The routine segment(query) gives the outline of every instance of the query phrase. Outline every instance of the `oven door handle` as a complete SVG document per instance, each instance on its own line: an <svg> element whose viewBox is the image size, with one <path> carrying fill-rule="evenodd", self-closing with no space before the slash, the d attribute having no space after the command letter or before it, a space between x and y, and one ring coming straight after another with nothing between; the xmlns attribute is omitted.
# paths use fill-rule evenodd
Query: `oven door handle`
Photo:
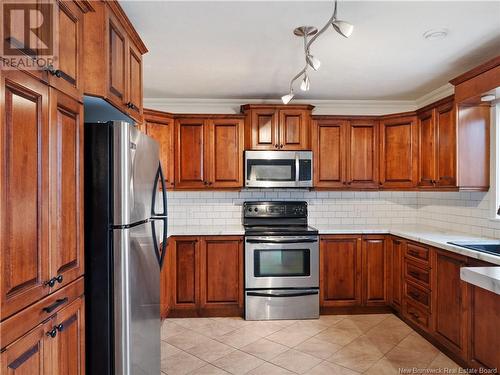
<svg viewBox="0 0 500 375"><path fill-rule="evenodd" d="M305 291L299 291L295 293L276 293L254 292L247 292L248 297L249 296L264 297L298 297L302 296L315 295L319 294L319 290L307 290Z"/></svg>
<svg viewBox="0 0 500 375"><path fill-rule="evenodd" d="M318 242L318 240L316 239L310 239L290 240L271 240L251 239L246 239L247 244L248 243L261 243L259 244L266 243L280 244L305 243L311 243Z"/></svg>

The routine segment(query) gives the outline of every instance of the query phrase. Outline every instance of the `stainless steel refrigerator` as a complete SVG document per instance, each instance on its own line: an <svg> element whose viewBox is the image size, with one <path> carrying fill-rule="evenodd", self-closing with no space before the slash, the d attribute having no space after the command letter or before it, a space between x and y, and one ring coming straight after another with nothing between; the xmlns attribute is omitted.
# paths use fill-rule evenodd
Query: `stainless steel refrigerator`
<svg viewBox="0 0 500 375"><path fill-rule="evenodd" d="M159 160L159 145L128 122L85 123L85 258L86 332L86 374L113 375L156 375L160 373L160 271L165 253L162 249L167 237L167 205L163 174Z"/></svg>

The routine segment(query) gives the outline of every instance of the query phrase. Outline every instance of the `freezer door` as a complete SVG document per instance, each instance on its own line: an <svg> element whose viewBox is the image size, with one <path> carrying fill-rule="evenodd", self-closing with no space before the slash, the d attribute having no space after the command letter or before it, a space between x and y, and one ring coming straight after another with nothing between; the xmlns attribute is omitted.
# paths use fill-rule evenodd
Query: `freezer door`
<svg viewBox="0 0 500 375"><path fill-rule="evenodd" d="M155 181L159 166L159 147L156 141L137 130L134 126L124 122L114 122L112 126L113 130L113 162L114 220L113 225L128 225L149 219L152 213L153 194L156 194L155 187Z"/></svg>
<svg viewBox="0 0 500 375"><path fill-rule="evenodd" d="M114 230L114 277L115 353L115 375L147 375L160 373L160 269L154 246L155 237L153 236L152 223L148 222L131 228Z"/></svg>

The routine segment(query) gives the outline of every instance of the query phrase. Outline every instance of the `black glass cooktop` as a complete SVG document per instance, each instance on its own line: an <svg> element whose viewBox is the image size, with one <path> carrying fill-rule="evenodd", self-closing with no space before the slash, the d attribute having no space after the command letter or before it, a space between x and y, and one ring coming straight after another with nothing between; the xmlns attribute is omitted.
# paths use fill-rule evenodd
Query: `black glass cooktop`
<svg viewBox="0 0 500 375"><path fill-rule="evenodd" d="M318 230L310 226L295 226L289 225L291 226L245 226L245 235L250 236L270 236L274 235L279 236L293 235L297 236L312 235L318 235Z"/></svg>

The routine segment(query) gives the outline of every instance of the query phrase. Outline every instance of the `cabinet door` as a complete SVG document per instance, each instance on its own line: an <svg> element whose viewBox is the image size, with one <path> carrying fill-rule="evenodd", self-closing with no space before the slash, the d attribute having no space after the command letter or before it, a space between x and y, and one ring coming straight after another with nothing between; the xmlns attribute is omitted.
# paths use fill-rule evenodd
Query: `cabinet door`
<svg viewBox="0 0 500 375"><path fill-rule="evenodd" d="M206 128L204 119L178 119L176 122L176 145L175 149L176 167L176 179L175 184L176 188L204 188L208 186L209 178L205 164L205 160L209 157L206 148Z"/></svg>
<svg viewBox="0 0 500 375"><path fill-rule="evenodd" d="M43 375L54 374L50 346L50 339L46 334L52 329L53 323L52 319L36 327L27 334L7 347L5 350L0 353L0 373L7 375Z"/></svg>
<svg viewBox="0 0 500 375"><path fill-rule="evenodd" d="M478 367L497 369L500 367L500 296L494 293L480 287L469 285L469 290L471 295L469 304L470 308L469 359L472 364Z"/></svg>
<svg viewBox="0 0 500 375"><path fill-rule="evenodd" d="M436 172L437 186L444 187L456 187L456 151L457 147L456 142L456 126L454 106L453 103L449 103L436 108L436 129L437 133L436 168Z"/></svg>
<svg viewBox="0 0 500 375"><path fill-rule="evenodd" d="M313 175L314 181L314 186L320 188L338 188L345 187L346 179L345 175L346 159L345 141L347 122L340 120L318 120L313 123L312 134L312 146L314 162L314 171Z"/></svg>
<svg viewBox="0 0 500 375"><path fill-rule="evenodd" d="M164 176L167 189L174 187L174 120L171 118L155 116L151 116L145 112L145 133L157 141L159 145L160 160Z"/></svg>
<svg viewBox="0 0 500 375"><path fill-rule="evenodd" d="M391 262L390 267L390 296L391 304L397 311L401 311L402 299L402 267L403 255L405 250L406 242L400 239L392 238L390 241L390 252L391 250L390 258Z"/></svg>
<svg viewBox="0 0 500 375"><path fill-rule="evenodd" d="M239 119L213 119L208 121L208 130L209 134L208 139L208 149L209 157L207 166L209 170L209 181L208 186L212 188L241 188L243 184L243 120Z"/></svg>
<svg viewBox="0 0 500 375"><path fill-rule="evenodd" d="M108 20L107 29L108 47L108 77L107 90L109 99L118 106L122 106L125 102L126 96L126 64L127 46L126 35L119 22L108 8L107 10Z"/></svg>
<svg viewBox="0 0 500 375"><path fill-rule="evenodd" d="M82 68L83 56L82 44L83 42L83 14L81 10L74 1L58 1L58 34L59 42L58 61L55 68L58 70L50 75L50 84L54 87L76 99L81 100L83 92Z"/></svg>
<svg viewBox="0 0 500 375"><path fill-rule="evenodd" d="M419 187L435 187L436 173L435 169L436 165L436 153L435 155L436 147L436 139L435 116L434 110L429 110L418 115L419 141Z"/></svg>
<svg viewBox="0 0 500 375"><path fill-rule="evenodd" d="M436 338L448 348L456 353L465 357L466 351L466 339L468 336L466 329L467 325L466 302L467 286L465 282L460 279L460 268L466 266L467 258L465 257L447 252L436 250L436 255L434 271L433 302L434 329Z"/></svg>
<svg viewBox="0 0 500 375"><path fill-rule="evenodd" d="M197 309L199 302L199 242L198 237L176 237L172 239L172 246L168 249L172 251L172 257L174 265L172 271L172 309Z"/></svg>
<svg viewBox="0 0 500 375"><path fill-rule="evenodd" d="M309 149L309 124L310 120L307 111L295 109L279 109L279 148L282 150L302 150Z"/></svg>
<svg viewBox="0 0 500 375"><path fill-rule="evenodd" d="M85 348L84 297L82 296L73 302L65 308L58 312L54 320L54 326L58 332L54 338L49 336L48 340L50 341L52 356L53 369L51 374L56 375L85 375Z"/></svg>
<svg viewBox="0 0 500 375"><path fill-rule="evenodd" d="M200 268L200 307L206 309L218 309L221 314L226 310L228 313L242 311L243 305L243 264L244 266L242 239L240 236L209 236L202 239L200 251L201 255Z"/></svg>
<svg viewBox="0 0 500 375"><path fill-rule="evenodd" d="M1 291L0 302L0 319L2 320L48 294L49 289L45 284L49 278L48 235L49 231L48 214L49 129L48 112L49 97L47 87L35 79L20 71L0 71L0 196L0 285Z"/></svg>
<svg viewBox="0 0 500 375"><path fill-rule="evenodd" d="M362 264L361 249L361 238L354 236L322 236L320 243L320 306L325 307L348 306L357 306L361 305L361 268Z"/></svg>
<svg viewBox="0 0 500 375"><path fill-rule="evenodd" d="M368 120L351 120L347 128L347 137L346 141L347 147L347 185L353 188L378 188L379 183L378 168L378 126L377 122Z"/></svg>
<svg viewBox="0 0 500 375"><path fill-rule="evenodd" d="M363 304L369 306L386 305L387 297L388 262L388 258L386 249L384 236L364 236L362 240L362 260L363 278L362 282L363 288Z"/></svg>
<svg viewBox="0 0 500 375"><path fill-rule="evenodd" d="M269 109L259 109L251 110L249 119L250 123L250 133L249 135L251 140L250 149L255 150L275 150L279 148L279 132L277 112L274 108Z"/></svg>
<svg viewBox="0 0 500 375"><path fill-rule="evenodd" d="M50 94L50 193L50 234L49 238L50 258L50 277L62 277L61 281L56 283L53 289L59 288L74 280L83 274L84 270L83 214L83 106L78 101L52 88Z"/></svg>
<svg viewBox="0 0 500 375"><path fill-rule="evenodd" d="M133 44L132 42L127 42L127 78L126 82L127 86L127 106L129 115L140 122L143 111L143 93L142 70L142 55Z"/></svg>
<svg viewBox="0 0 500 375"><path fill-rule="evenodd" d="M410 188L416 186L418 177L418 172L417 159L418 155L417 142L418 135L415 117L410 116L381 121L380 125L381 143L380 170L380 184L385 188Z"/></svg>

